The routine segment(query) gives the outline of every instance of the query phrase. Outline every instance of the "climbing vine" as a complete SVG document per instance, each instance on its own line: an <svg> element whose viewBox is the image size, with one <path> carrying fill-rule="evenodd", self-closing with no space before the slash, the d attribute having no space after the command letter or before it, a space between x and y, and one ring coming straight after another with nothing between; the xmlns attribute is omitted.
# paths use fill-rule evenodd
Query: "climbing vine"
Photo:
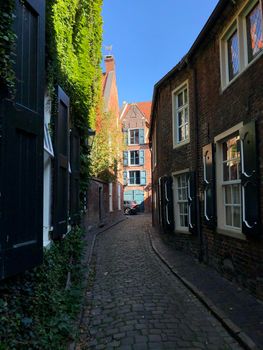
<svg viewBox="0 0 263 350"><path fill-rule="evenodd" d="M76 321L76 317L80 311L82 298L84 289L83 279L84 267L81 261L84 248L83 233L81 229L76 228L69 233L63 241L54 243L50 248L44 252L44 261L42 265L31 271L29 271L1 282L0 287L0 350L27 350L31 349L42 350L61 350L66 349L69 342L76 338L78 333ZM69 273L70 273L70 289L67 285Z"/></svg>
<svg viewBox="0 0 263 350"><path fill-rule="evenodd" d="M101 87L101 70L100 66L101 56L102 34L102 21L101 14L102 0L55 0L47 2L47 47L48 79L49 89L52 94L53 87L58 84L63 88L70 98L71 104L71 117L80 134L81 158L81 172L80 177L82 190L86 189L89 175L89 165L87 141L88 128L94 128Z"/></svg>
<svg viewBox="0 0 263 350"><path fill-rule="evenodd" d="M92 175L101 179L108 182L111 182L116 180L118 173L118 165L122 161L123 147L123 138L121 130L117 125L117 119L116 115L112 112L105 112L105 111L98 114L101 115L97 118L96 129L97 133L93 144L90 160L91 158L91 166L90 170Z"/></svg>
<svg viewBox="0 0 263 350"><path fill-rule="evenodd" d="M15 4L14 0L6 0L0 2L0 95L4 95L14 96L15 90L15 83L14 60L14 52L16 36L13 31L14 9Z"/></svg>

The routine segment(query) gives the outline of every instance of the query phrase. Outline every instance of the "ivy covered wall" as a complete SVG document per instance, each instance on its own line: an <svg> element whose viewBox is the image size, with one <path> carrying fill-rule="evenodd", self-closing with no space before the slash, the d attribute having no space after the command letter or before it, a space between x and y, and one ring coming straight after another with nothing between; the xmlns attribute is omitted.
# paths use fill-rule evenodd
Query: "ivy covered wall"
<svg viewBox="0 0 263 350"><path fill-rule="evenodd" d="M52 94L55 85L59 84L63 88L70 98L71 110L71 117L80 134L81 152L81 172L80 176L81 186L81 190L85 190L87 185L89 172L87 140L88 128L95 128L96 111L101 93L101 70L100 65L101 57L102 35L102 19L101 14L102 0L53 0L47 2L47 29L46 33L47 49L47 69L49 90Z"/></svg>

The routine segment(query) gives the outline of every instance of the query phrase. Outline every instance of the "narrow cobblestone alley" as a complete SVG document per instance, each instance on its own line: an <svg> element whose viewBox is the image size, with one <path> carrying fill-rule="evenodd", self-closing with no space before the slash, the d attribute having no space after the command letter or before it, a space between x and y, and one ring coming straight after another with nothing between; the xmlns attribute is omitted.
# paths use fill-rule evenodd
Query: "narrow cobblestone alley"
<svg viewBox="0 0 263 350"><path fill-rule="evenodd" d="M123 349L182 349L195 350L200 349L215 350L240 349L240 347L221 325L191 293L160 261L152 251L145 225L150 221L150 216L144 215L130 216L126 220L99 235L95 247L93 259L96 263L96 271L93 285L90 291L90 309L87 304L84 312L81 341L77 349L111 349L116 348Z"/></svg>

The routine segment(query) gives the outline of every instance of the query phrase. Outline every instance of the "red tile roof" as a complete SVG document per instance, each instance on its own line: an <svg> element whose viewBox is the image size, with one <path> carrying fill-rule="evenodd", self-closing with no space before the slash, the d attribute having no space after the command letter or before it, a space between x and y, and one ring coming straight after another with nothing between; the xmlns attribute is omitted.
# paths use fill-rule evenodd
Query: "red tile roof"
<svg viewBox="0 0 263 350"><path fill-rule="evenodd" d="M120 114L121 114L121 118L125 117L132 105L136 105L138 109L142 112L148 122L150 122L151 106L151 101L146 101L148 102L140 102L130 103L126 105L126 109L124 106L123 108Z"/></svg>
<svg viewBox="0 0 263 350"><path fill-rule="evenodd" d="M148 122L149 120L150 122L151 106L152 105L151 101L147 101L149 102L140 102L136 103L136 104L140 110L145 116Z"/></svg>

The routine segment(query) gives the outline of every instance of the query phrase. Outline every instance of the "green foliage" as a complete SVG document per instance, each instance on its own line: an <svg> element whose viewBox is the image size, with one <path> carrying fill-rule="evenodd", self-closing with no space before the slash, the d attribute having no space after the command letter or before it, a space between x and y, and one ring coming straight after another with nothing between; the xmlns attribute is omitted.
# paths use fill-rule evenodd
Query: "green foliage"
<svg viewBox="0 0 263 350"><path fill-rule="evenodd" d="M11 350L15 349L28 350L32 349L51 350L59 350L66 349L68 342L77 335L77 331L74 325L74 321L80 310L80 305L83 295L83 286L82 282L83 274L83 269L81 264L81 260L83 249L83 232L79 229L74 229L63 241L54 243L50 249L44 252L44 264L30 272L29 272L6 281L0 285L0 350ZM70 288L65 288L69 270L71 273L71 281Z"/></svg>
<svg viewBox="0 0 263 350"><path fill-rule="evenodd" d="M102 0L53 0L47 2L47 44L48 80L51 92L56 83L63 88L70 98L71 104L71 116L75 125L79 130L81 141L81 189L86 190L88 179L88 169L89 167L87 142L88 128L94 128L96 113L100 95L101 85L101 70L100 66L101 56L102 34L102 21L101 14Z"/></svg>
<svg viewBox="0 0 263 350"><path fill-rule="evenodd" d="M91 175L99 178L108 182L116 181L117 176L117 166L121 161L122 157L123 145L122 138L123 138L121 130L116 124L117 116L110 112L104 112L99 120L97 127L97 131L96 135L92 149L90 158L91 164L90 171L91 169Z"/></svg>
<svg viewBox="0 0 263 350"><path fill-rule="evenodd" d="M15 92L15 75L13 67L14 67L14 52L16 36L13 31L12 24L13 26L14 12L14 0L6 0L0 2L0 94L9 94L9 96L13 97Z"/></svg>

